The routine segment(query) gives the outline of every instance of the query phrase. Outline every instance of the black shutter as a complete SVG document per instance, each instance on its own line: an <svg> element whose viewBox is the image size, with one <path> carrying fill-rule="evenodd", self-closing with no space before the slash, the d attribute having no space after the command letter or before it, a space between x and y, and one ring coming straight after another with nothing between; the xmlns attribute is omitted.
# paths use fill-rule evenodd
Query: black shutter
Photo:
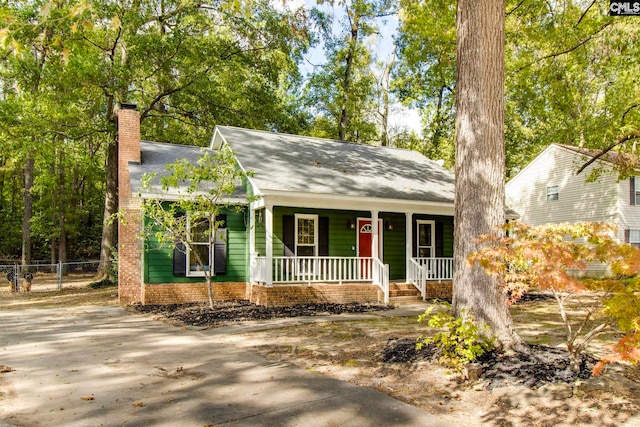
<svg viewBox="0 0 640 427"><path fill-rule="evenodd" d="M435 253L435 257L444 257L444 228L442 222L436 221L435 224L435 246L436 244Z"/></svg>
<svg viewBox="0 0 640 427"><path fill-rule="evenodd" d="M227 227L227 215L225 214L218 214L220 215L216 215L215 220L216 223L222 222L219 226L218 224L218 229L226 229Z"/></svg>
<svg viewBox="0 0 640 427"><path fill-rule="evenodd" d="M630 177L630 181L629 179L630 185L630 205L636 205L635 194L636 196L635 187L635 177Z"/></svg>
<svg viewBox="0 0 640 427"><path fill-rule="evenodd" d="M329 217L319 217L319 233L318 240L319 244L318 251L318 256L329 256Z"/></svg>
<svg viewBox="0 0 640 427"><path fill-rule="evenodd" d="M227 240L228 233L227 228L219 228L216 232L214 244L214 275L225 275L227 271Z"/></svg>
<svg viewBox="0 0 640 427"><path fill-rule="evenodd" d="M624 232L624 243L630 243L630 231L629 229L625 229Z"/></svg>
<svg viewBox="0 0 640 427"><path fill-rule="evenodd" d="M294 215L283 215L283 232L284 256L295 256L295 226Z"/></svg>
<svg viewBox="0 0 640 427"><path fill-rule="evenodd" d="M187 263L186 248L183 243L179 243L175 245L173 252L173 276L186 276Z"/></svg>

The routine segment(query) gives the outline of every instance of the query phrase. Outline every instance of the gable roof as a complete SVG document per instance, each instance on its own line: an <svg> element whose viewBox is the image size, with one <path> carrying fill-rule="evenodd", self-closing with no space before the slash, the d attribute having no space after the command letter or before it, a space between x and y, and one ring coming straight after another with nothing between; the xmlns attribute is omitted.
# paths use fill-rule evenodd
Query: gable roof
<svg viewBox="0 0 640 427"><path fill-rule="evenodd" d="M414 151L387 147L377 147L340 141L224 126L217 126L210 146L215 149L224 143L229 145L243 168L254 173L250 180L261 194L273 194L282 192L347 196L443 203L454 203L454 175L437 163Z"/></svg>

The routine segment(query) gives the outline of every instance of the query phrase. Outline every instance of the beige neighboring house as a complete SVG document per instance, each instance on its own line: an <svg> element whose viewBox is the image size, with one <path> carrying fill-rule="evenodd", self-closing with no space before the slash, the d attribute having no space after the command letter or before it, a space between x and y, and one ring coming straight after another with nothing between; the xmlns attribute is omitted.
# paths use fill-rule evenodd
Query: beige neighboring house
<svg viewBox="0 0 640 427"><path fill-rule="evenodd" d="M520 221L526 224L535 226L547 223L575 223L585 221L602 222L615 225L617 229L616 238L621 242L625 242L640 247L640 177L633 177L619 181L613 166L622 161L628 164L630 158L621 158L617 153L610 153L597 160L579 174L575 174L579 168L594 157L595 151L562 144L551 144L506 184L506 203L520 214ZM606 266L592 265L586 271L591 274L606 273ZM588 177L595 173L599 176L595 181L589 182Z"/></svg>

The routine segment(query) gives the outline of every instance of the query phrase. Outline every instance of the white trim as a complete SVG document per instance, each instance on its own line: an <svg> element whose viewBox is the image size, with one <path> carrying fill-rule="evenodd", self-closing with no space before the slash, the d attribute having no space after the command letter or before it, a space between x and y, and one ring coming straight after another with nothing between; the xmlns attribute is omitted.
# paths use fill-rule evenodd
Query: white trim
<svg viewBox="0 0 640 427"><path fill-rule="evenodd" d="M405 257L406 265L405 278L409 279L410 275L410 265L412 256L413 242L413 233L412 229L413 223L413 212L405 212Z"/></svg>
<svg viewBox="0 0 640 427"><path fill-rule="evenodd" d="M417 220L416 235L416 242L415 240L416 248L416 252L417 258L426 258L428 257L420 257L420 225L425 224L431 224L431 245L426 247L431 247L431 255L429 258L434 258L436 257L435 253L436 249L435 228L435 220Z"/></svg>
<svg viewBox="0 0 640 427"><path fill-rule="evenodd" d="M361 211L363 206L367 206L381 212L390 212L397 213L412 212L416 214L427 214L449 216L454 216L454 203L428 202L411 200L391 199L386 199L329 194L312 194L295 192L265 191L260 199L251 204L253 208L259 208L267 203L276 206L317 209L348 210Z"/></svg>
<svg viewBox="0 0 640 427"><path fill-rule="evenodd" d="M318 234L319 228L319 216L316 214L300 214L296 213L294 216L294 253L296 257L299 257L298 252L298 246L307 247L314 247L314 252L312 256L318 256L319 242L319 238ZM301 219L312 219L314 222L314 241L313 245L305 244L298 244L298 221Z"/></svg>
<svg viewBox="0 0 640 427"><path fill-rule="evenodd" d="M266 286L272 286L273 282L273 212L273 206L268 205L265 206L264 219L265 230L266 262L265 274L266 276Z"/></svg>
<svg viewBox="0 0 640 427"><path fill-rule="evenodd" d="M169 202L178 201L183 199L187 196L186 194L166 193L155 193L146 192L142 193L136 193L137 198L144 199L156 199ZM246 205L248 202L246 198L221 198L218 204L223 205Z"/></svg>

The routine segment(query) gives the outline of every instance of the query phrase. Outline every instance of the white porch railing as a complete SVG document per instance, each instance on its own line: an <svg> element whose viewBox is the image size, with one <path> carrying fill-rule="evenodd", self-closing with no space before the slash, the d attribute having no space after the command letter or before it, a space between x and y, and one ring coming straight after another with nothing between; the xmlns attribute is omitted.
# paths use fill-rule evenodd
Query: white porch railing
<svg viewBox="0 0 640 427"><path fill-rule="evenodd" d="M453 279L453 258L438 257L430 258L414 258L412 259L422 267L423 273L423 280L430 281L441 281L445 280L448 281Z"/></svg>
<svg viewBox="0 0 640 427"><path fill-rule="evenodd" d="M405 279L410 283L414 285L420 292L423 299L425 299L426 291L426 281L424 277L424 273L423 268L415 259L411 258L409 261L408 277Z"/></svg>
<svg viewBox="0 0 640 427"><path fill-rule="evenodd" d="M254 281L259 282L276 284L283 283L320 283L371 282L379 286L385 294L385 302L388 302L389 292L389 267L376 258L368 257L289 257L280 256L272 258L272 281L268 280L267 257L253 257L251 261L251 273Z"/></svg>

